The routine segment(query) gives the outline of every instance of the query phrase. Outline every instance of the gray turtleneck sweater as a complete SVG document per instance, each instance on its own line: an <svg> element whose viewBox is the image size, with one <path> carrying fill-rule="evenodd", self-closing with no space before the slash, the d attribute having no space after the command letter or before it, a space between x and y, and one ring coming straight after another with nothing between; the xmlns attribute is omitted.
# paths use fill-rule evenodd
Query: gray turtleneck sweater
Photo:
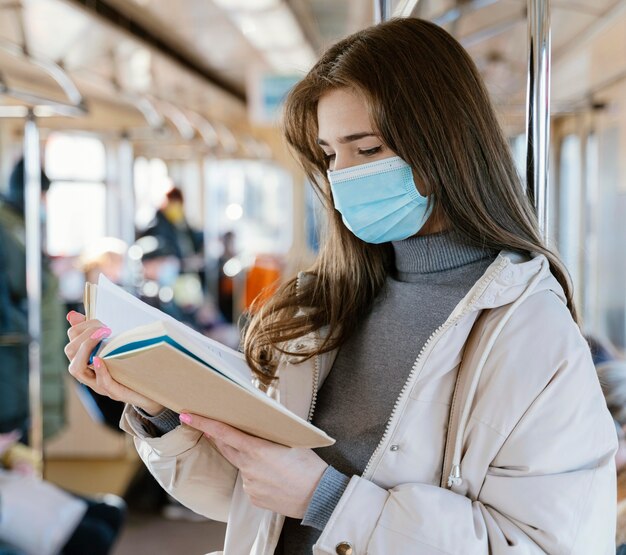
<svg viewBox="0 0 626 555"><path fill-rule="evenodd" d="M381 438L396 401L422 347L431 335L446 319L495 258L497 253L468 246L458 241L450 231L431 235L414 237L393 243L395 255L395 271L389 276L370 313L340 350L331 371L319 392L313 423L337 440L333 446L316 450L317 454L330 465L320 481L303 520L286 518L276 555L309 555L353 474L361 475Z"/></svg>

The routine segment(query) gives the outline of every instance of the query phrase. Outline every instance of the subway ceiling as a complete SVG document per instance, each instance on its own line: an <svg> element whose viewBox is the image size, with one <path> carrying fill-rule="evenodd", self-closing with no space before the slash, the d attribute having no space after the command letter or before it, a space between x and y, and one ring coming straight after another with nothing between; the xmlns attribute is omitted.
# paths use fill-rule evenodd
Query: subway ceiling
<svg viewBox="0 0 626 555"><path fill-rule="evenodd" d="M84 92L132 107L143 97L190 110L224 122L238 119L245 110L246 88L251 75L267 71L303 72L324 49L338 39L373 23L373 1L363 0L0 0L0 78L54 92L55 84L46 72L29 62L27 56L46 58L60 65ZM397 0L393 8L400 11L407 3L415 4L414 15L440 23L468 49L481 71L499 109L513 118L523 117L526 81L527 46L526 0ZM553 81L554 111L567 111L585 96L586 84L571 54L578 45L607 26L611 20L624 15L626 0L552 0L552 38L553 64L557 81ZM268 15L280 5L282 19L271 20ZM559 78L559 65L568 70ZM576 82L569 87L567 74ZM57 86L53 95L62 94Z"/></svg>

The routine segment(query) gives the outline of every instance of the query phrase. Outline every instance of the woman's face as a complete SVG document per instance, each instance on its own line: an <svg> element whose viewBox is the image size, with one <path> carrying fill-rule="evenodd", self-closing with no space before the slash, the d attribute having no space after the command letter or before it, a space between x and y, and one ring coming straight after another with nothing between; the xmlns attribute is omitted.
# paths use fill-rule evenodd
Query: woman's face
<svg viewBox="0 0 626 555"><path fill-rule="evenodd" d="M317 111L319 135L318 143L327 157L329 170L338 170L395 156L397 154L388 148L374 130L369 118L365 101L362 97L349 89L344 88L331 90L320 98Z"/></svg>
<svg viewBox="0 0 626 555"><path fill-rule="evenodd" d="M320 98L317 109L318 129L318 143L326 156L328 161L328 168L334 171L368 163L398 155L385 145L370 121L366 103L364 98L350 89L343 88L330 90ZM418 235L433 233L444 229L443 221L433 215L429 219ZM420 194L427 196L426 187L418 180L414 171L414 180Z"/></svg>

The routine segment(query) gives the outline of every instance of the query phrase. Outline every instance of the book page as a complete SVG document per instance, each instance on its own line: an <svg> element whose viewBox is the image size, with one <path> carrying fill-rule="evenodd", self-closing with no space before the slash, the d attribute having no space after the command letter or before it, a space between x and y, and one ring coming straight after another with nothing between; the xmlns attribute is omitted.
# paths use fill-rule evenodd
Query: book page
<svg viewBox="0 0 626 555"><path fill-rule="evenodd" d="M193 343L198 351L205 353L215 361L222 361L220 368L224 367L225 371L233 374L237 381L244 381L248 383L251 381L251 372L245 361L245 357L240 353L205 336L159 310L143 302L109 280L101 273L98 283L95 311L95 317L112 330L112 337L131 330L137 327L146 325L159 321L165 322L185 337L185 340Z"/></svg>

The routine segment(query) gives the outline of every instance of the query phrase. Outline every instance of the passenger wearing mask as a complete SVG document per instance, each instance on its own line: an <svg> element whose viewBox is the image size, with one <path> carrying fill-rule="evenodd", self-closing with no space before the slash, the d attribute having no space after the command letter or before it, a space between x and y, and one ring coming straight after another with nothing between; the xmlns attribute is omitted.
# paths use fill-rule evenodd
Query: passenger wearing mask
<svg viewBox="0 0 626 555"><path fill-rule="evenodd" d="M183 314L180 307L174 301L174 289L181 270L181 263L170 243L159 236L144 236L137 240L132 249L133 256L139 257L141 264L141 275L139 288L141 300L157 308L178 319L183 318Z"/></svg>
<svg viewBox="0 0 626 555"><path fill-rule="evenodd" d="M24 160L20 159L11 172L7 195L0 200L0 434L19 429L25 438L28 427L29 410L28 395L28 320L26 280L26 269L24 173ZM60 431L65 424L66 374L67 363L63 353L66 326L63 304L58 293L58 280L50 269L48 257L42 254L42 285L41 316L42 320L41 355L43 415L44 438L48 439ZM50 182L43 170L41 176L42 198L49 188Z"/></svg>
<svg viewBox="0 0 626 555"><path fill-rule="evenodd" d="M163 204L156 214L153 220L141 234L141 237L148 236L156 237L162 243L165 248L180 260L182 271L196 271L202 268L201 259L198 255L202 252L202 234L192 229L186 221L184 210L184 202L182 190L174 186L166 195Z"/></svg>
<svg viewBox="0 0 626 555"><path fill-rule="evenodd" d="M326 431L337 443L322 449L292 449L250 436L227 425L192 414L177 414L113 381L102 359L88 367L88 356L105 324L74 316L67 350L72 374L91 387L128 402L120 426L132 435L144 463L173 496L203 515L228 521L223 555L441 554L486 555L542 554L615 555L615 427L606 406L586 341L581 335L567 273L559 257L546 246L476 66L458 42L439 26L414 18L402 18L362 30L332 46L286 98L284 123L286 138L321 197L328 216L325 242L313 267L282 285L252 316L243 341L247 361L264 388L274 384L281 404Z"/></svg>

